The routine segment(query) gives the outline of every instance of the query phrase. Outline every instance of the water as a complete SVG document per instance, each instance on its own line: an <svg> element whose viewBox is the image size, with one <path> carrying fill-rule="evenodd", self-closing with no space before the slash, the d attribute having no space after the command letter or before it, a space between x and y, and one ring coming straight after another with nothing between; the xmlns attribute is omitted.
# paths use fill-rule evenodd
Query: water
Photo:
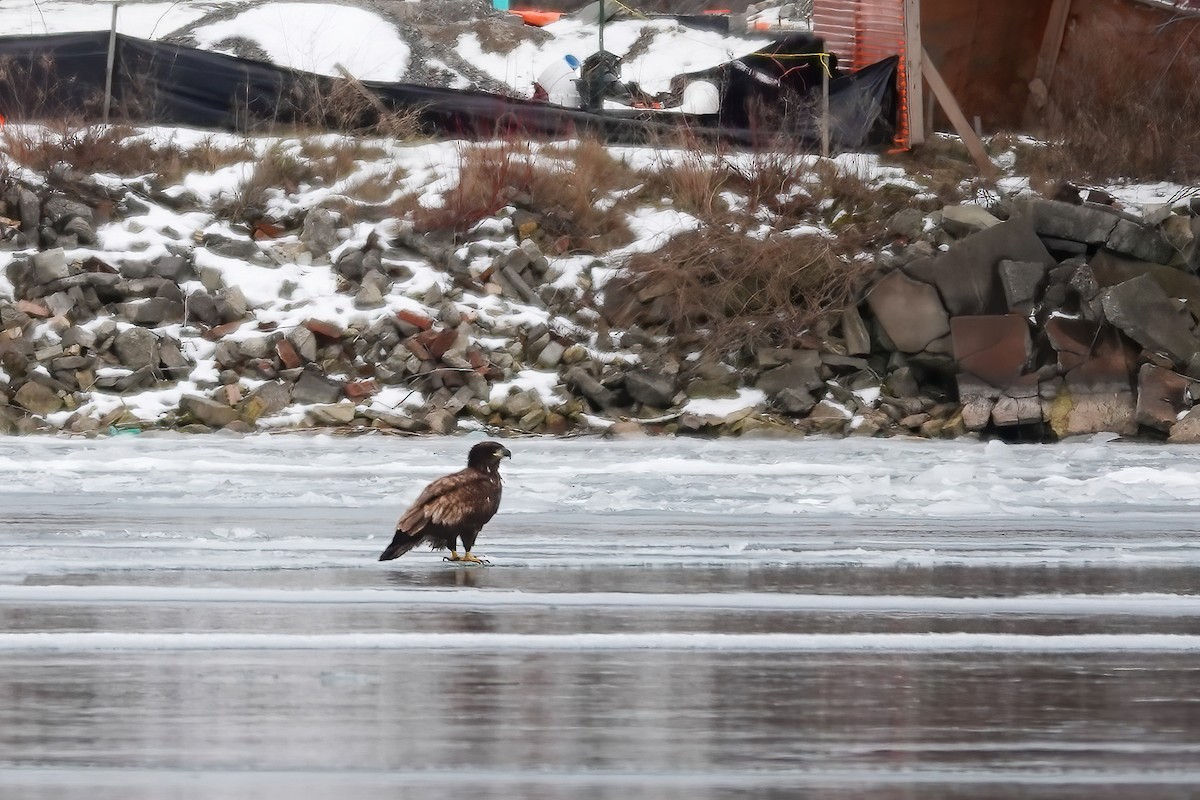
<svg viewBox="0 0 1200 800"><path fill-rule="evenodd" d="M426 481L460 462L471 441L279 436L244 439L120 437L107 441L0 440L5 514L0 539L0 798L559 798L1191 798L1200 793L1200 548L1193 519L1200 500L1200 451L1095 440L1052 447L910 442L511 441L503 509L476 547L494 563L484 568L450 565L428 550L377 563L395 517Z"/></svg>

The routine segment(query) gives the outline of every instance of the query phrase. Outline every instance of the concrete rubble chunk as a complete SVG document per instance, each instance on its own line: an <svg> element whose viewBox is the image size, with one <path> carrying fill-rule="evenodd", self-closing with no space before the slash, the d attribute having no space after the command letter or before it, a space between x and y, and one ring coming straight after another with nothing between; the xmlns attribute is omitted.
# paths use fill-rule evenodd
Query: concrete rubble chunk
<svg viewBox="0 0 1200 800"><path fill-rule="evenodd" d="M12 400L19 406L36 415L43 416L56 412L62 409L64 405L63 400L51 389L38 383L27 382L16 391Z"/></svg>
<svg viewBox="0 0 1200 800"><path fill-rule="evenodd" d="M618 402L616 394L602 384L581 367L576 366L569 369L566 374L566 381L597 407L603 410L616 407Z"/></svg>
<svg viewBox="0 0 1200 800"><path fill-rule="evenodd" d="M996 217L986 209L977 205L947 205L942 210L942 226L945 231L956 238L961 238L973 233L977 233L1000 224L1001 220Z"/></svg>
<svg viewBox="0 0 1200 800"><path fill-rule="evenodd" d="M304 369L296 383L293 390L293 402L304 404L334 404L342 397L342 384L323 375L311 366Z"/></svg>
<svg viewBox="0 0 1200 800"><path fill-rule="evenodd" d="M999 261L998 270L1008 309L1018 313L1027 314L1034 310L1041 291L1045 284L1047 275L1047 265L1040 262L1015 261L1008 259Z"/></svg>
<svg viewBox="0 0 1200 800"><path fill-rule="evenodd" d="M755 382L755 387L764 392L768 397L773 397L788 388L810 393L822 388L825 384L817 370L812 367L799 363L780 366L761 373Z"/></svg>
<svg viewBox="0 0 1200 800"><path fill-rule="evenodd" d="M625 389L635 401L644 405L659 409L667 409L673 405L676 392L676 382L674 377L653 370L644 369L627 372L625 376Z"/></svg>
<svg viewBox="0 0 1200 800"><path fill-rule="evenodd" d="M336 403L312 406L307 413L312 423L319 425L346 425L352 422L357 414L357 408L351 403Z"/></svg>
<svg viewBox="0 0 1200 800"><path fill-rule="evenodd" d="M317 207L306 213L300 236L301 241L315 258L326 257L340 242L337 230L339 222L339 217L337 213L327 208Z"/></svg>
<svg viewBox="0 0 1200 800"><path fill-rule="evenodd" d="M919 353L932 342L949 333L949 317L936 289L932 285L912 279L899 270L890 273L872 287L867 297L868 305L889 338L899 350L908 353Z"/></svg>
<svg viewBox="0 0 1200 800"><path fill-rule="evenodd" d="M145 366L155 366L159 363L158 346L158 338L149 330L139 327L132 327L119 332L113 341L112 347L122 366L135 370Z"/></svg>
<svg viewBox="0 0 1200 800"><path fill-rule="evenodd" d="M871 343L869 331L857 307L858 306L851 305L842 311L841 320L842 335L845 341L847 355L856 356L869 354L871 349Z"/></svg>
<svg viewBox="0 0 1200 800"><path fill-rule="evenodd" d="M1050 267L1056 263L1027 218L1015 217L956 242L948 250L932 259L922 259L903 268L913 278L935 285L947 309L951 316L1004 313L1008 309L998 270L999 262L1006 260L1040 263Z"/></svg>
<svg viewBox="0 0 1200 800"><path fill-rule="evenodd" d="M60 248L54 248L33 254L31 261L33 268L32 279L39 285L44 285L69 277L70 273L64 250Z"/></svg>
<svg viewBox="0 0 1200 800"><path fill-rule="evenodd" d="M1186 413L1186 415L1171 427L1168 438L1168 442L1174 444L1200 444L1200 407L1194 407Z"/></svg>
<svg viewBox="0 0 1200 800"><path fill-rule="evenodd" d="M273 415L285 409L292 401L292 384L279 380L272 380L264 383L254 389L244 398L239 407L239 415L244 419L251 422L257 421L260 417Z"/></svg>
<svg viewBox="0 0 1200 800"><path fill-rule="evenodd" d="M1193 333L1190 315L1168 296L1157 282L1148 275L1142 275L1109 288L1103 292L1103 309L1108 321L1148 350L1168 356L1177 365L1187 365L1200 355L1200 342Z"/></svg>
<svg viewBox="0 0 1200 800"><path fill-rule="evenodd" d="M1192 383L1188 378L1175 372L1148 363L1142 365L1138 374L1138 386L1136 408L1136 422L1140 425L1169 433L1179 419L1181 414L1190 409L1192 405L1189 395L1189 388Z"/></svg>
<svg viewBox="0 0 1200 800"><path fill-rule="evenodd" d="M208 398L192 395L185 395L180 401L180 409L201 423L211 428L222 428L239 418L238 411L227 405Z"/></svg>
<svg viewBox="0 0 1200 800"><path fill-rule="evenodd" d="M318 353L318 345L315 334L307 327L299 326L288 331L285 337L287 341L291 343L300 359L305 363L316 361Z"/></svg>
<svg viewBox="0 0 1200 800"><path fill-rule="evenodd" d="M1120 219L1110 234L1105 246L1112 251L1137 259L1159 264L1169 264L1179 253L1158 229L1127 220Z"/></svg>
<svg viewBox="0 0 1200 800"><path fill-rule="evenodd" d="M1030 198L1018 202L1017 209L1027 215L1038 235L1072 241L1093 246L1105 246L1121 217L1112 209L1091 204L1080 205L1038 198Z"/></svg>

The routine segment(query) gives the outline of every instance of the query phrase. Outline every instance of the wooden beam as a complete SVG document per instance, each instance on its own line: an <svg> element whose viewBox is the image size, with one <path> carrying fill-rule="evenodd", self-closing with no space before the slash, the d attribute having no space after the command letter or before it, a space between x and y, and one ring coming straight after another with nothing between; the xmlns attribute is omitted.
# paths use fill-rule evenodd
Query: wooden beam
<svg viewBox="0 0 1200 800"><path fill-rule="evenodd" d="M927 51L922 48L922 67L924 76L939 103L985 178L994 179L999 176L999 170L988 156L981 140L976 134L940 73L936 68Z"/></svg>
<svg viewBox="0 0 1200 800"><path fill-rule="evenodd" d="M1072 0L1054 0L1050 10L1035 68L1034 76L1030 83L1030 92L1024 115L1025 126L1033 126L1047 103L1072 6Z"/></svg>
<svg viewBox="0 0 1200 800"><path fill-rule="evenodd" d="M905 0L905 21L906 95L908 106L909 140L907 146L916 146L924 143L928 134L925 123L922 65L923 45L920 26L920 0Z"/></svg>

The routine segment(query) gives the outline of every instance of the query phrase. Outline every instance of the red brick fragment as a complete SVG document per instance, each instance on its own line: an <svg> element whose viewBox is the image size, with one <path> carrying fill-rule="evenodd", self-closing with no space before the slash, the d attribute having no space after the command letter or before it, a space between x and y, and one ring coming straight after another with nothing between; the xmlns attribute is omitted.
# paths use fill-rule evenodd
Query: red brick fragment
<svg viewBox="0 0 1200 800"><path fill-rule="evenodd" d="M344 334L342 328L336 324L314 319L309 319L304 322L304 326L316 336L331 340L340 340Z"/></svg>
<svg viewBox="0 0 1200 800"><path fill-rule="evenodd" d="M52 313L45 305L27 300L20 300L17 304L18 310L32 317L47 318L51 317Z"/></svg>
<svg viewBox="0 0 1200 800"><path fill-rule="evenodd" d="M402 310L396 313L397 318L417 328L422 331L426 331L433 327L434 321L428 317L413 311L407 310Z"/></svg>
<svg viewBox="0 0 1200 800"><path fill-rule="evenodd" d="M347 382L343 388L346 396L352 400L357 400L369 397L379 392L380 388L377 382L372 379Z"/></svg>
<svg viewBox="0 0 1200 800"><path fill-rule="evenodd" d="M275 346L275 351L284 367L290 369L298 368L303 365L303 361L290 341L286 339L280 339Z"/></svg>

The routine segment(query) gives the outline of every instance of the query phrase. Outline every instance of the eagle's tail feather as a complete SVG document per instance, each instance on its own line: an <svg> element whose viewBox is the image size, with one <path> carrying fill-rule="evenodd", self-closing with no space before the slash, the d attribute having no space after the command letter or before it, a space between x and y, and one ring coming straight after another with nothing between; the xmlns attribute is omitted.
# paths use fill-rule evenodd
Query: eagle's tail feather
<svg viewBox="0 0 1200 800"><path fill-rule="evenodd" d="M403 531L398 529L396 532L392 541L380 556L378 560L383 561L396 559L409 551L418 543L418 537L412 537Z"/></svg>

